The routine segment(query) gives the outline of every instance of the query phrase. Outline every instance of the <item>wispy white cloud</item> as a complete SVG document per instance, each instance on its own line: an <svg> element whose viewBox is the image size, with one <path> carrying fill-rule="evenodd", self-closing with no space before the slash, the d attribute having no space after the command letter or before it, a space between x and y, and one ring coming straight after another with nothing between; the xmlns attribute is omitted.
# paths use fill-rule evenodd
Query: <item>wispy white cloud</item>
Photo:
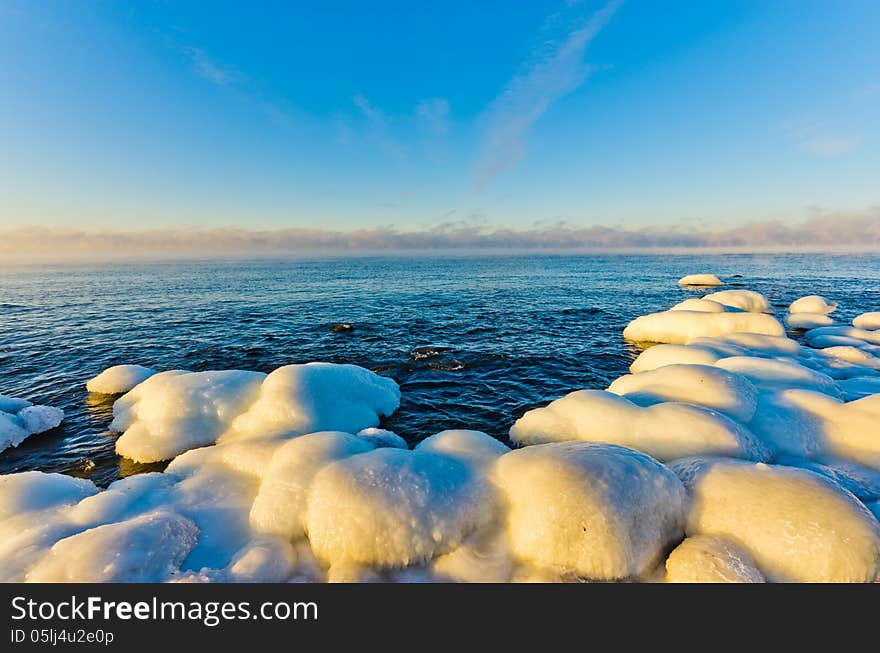
<svg viewBox="0 0 880 653"><path fill-rule="evenodd" d="M842 155L853 151L860 145L861 139L854 136L840 134L828 129L822 122L815 120L800 119L783 123L781 127L787 138L798 145L802 150L818 156L828 157Z"/></svg>
<svg viewBox="0 0 880 653"><path fill-rule="evenodd" d="M590 43L608 22L621 4L620 0L614 0L585 20L579 21L569 28L561 40L547 42L538 54L525 64L524 72L512 79L503 91L491 104L487 112L484 142L475 172L475 188L481 190L488 186L494 178L514 167L525 156L527 135L534 124L554 103L579 87L589 75L591 68L584 60L585 51ZM553 16L554 21L558 21L559 16Z"/></svg>
<svg viewBox="0 0 880 653"><path fill-rule="evenodd" d="M384 113L362 94L358 93L351 99L355 106L361 113L368 123L370 137L384 152L393 158L398 159L403 158L404 148L391 136L388 124L388 120Z"/></svg>
<svg viewBox="0 0 880 653"><path fill-rule="evenodd" d="M420 101L416 107L416 116L419 122L420 128L426 133L436 136L444 136L449 130L449 126L448 122L450 106L447 100L443 98L429 98Z"/></svg>
<svg viewBox="0 0 880 653"><path fill-rule="evenodd" d="M26 227L0 230L0 262L21 261L166 258L209 257L240 255L281 255L288 253L415 251L450 250L536 250L540 251L688 249L771 250L791 251L825 249L839 249L880 251L880 206L857 212L836 212L813 209L807 219L795 222L778 220L758 221L727 229L674 225L635 229L600 225L580 226L557 222L520 229L495 228L485 224L481 214L473 214L462 220L448 220L429 228L405 231L388 226L348 231L296 228L272 230L253 230L230 228L188 228L141 231L96 231Z"/></svg>
<svg viewBox="0 0 880 653"><path fill-rule="evenodd" d="M203 50L195 47L186 46L183 49L184 54L189 58L195 71L202 77L214 84L221 87L226 87L235 82L240 80L241 76L237 70L231 67L224 66L211 59Z"/></svg>

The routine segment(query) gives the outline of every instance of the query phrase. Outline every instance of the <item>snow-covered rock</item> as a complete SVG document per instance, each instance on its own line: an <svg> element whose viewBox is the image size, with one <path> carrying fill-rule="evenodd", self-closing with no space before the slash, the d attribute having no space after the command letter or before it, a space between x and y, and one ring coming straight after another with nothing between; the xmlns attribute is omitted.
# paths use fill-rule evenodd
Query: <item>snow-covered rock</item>
<svg viewBox="0 0 880 653"><path fill-rule="evenodd" d="M678 344L685 344L699 337L711 337L740 332L754 333L781 337L785 332L784 328L773 316L757 312L713 312L674 310L641 316L631 321L624 331L624 338L636 342L652 342Z"/></svg>
<svg viewBox="0 0 880 653"><path fill-rule="evenodd" d="M755 291L738 289L721 291L706 295L703 299L710 300L732 307L738 308L748 312L759 313L770 312L771 310L769 302L765 296Z"/></svg>
<svg viewBox="0 0 880 653"><path fill-rule="evenodd" d="M742 546L768 580L790 582L873 582L880 573L880 523L854 496L829 479L804 469L747 462L732 459L690 458L669 464L687 486L692 499L686 525L687 535L707 535L728 538Z"/></svg>
<svg viewBox="0 0 880 653"><path fill-rule="evenodd" d="M678 282L681 286L719 286L725 284L716 275L704 273L705 274L691 274L683 276Z"/></svg>
<svg viewBox="0 0 880 653"><path fill-rule="evenodd" d="M467 536L495 518L495 502L490 485L470 466L446 455L389 448L383 448L340 460L322 468L312 481L307 500L306 529L313 550L319 559L329 564L347 562L382 568L399 568L424 562L457 548Z"/></svg>
<svg viewBox="0 0 880 653"><path fill-rule="evenodd" d="M852 321L854 327L865 330L880 330L880 311L873 312L865 312L855 317Z"/></svg>
<svg viewBox="0 0 880 653"><path fill-rule="evenodd" d="M785 317L785 322L788 327L799 330L808 330L833 325L835 320L826 314L822 314L803 312L798 313L791 313Z"/></svg>
<svg viewBox="0 0 880 653"><path fill-rule="evenodd" d="M494 477L507 499L506 527L513 554L519 559L537 566L570 573L589 579L606 580L638 577L655 567L667 545L680 539L685 508L685 491L678 479L668 469L645 454L621 446L578 442L566 442L531 446L510 452L497 460Z"/></svg>
<svg viewBox="0 0 880 653"><path fill-rule="evenodd" d="M725 538L707 535L694 535L687 538L671 552L665 564L667 582L680 583L764 583L765 579L748 554L733 542Z"/></svg>
<svg viewBox="0 0 880 653"><path fill-rule="evenodd" d="M669 401L688 403L713 409L726 414L742 422L748 422L756 409L757 392L753 384L744 376L713 366L690 364L671 364L649 371L621 376L608 387L608 391L625 397L637 404L645 406Z"/></svg>
<svg viewBox="0 0 880 653"><path fill-rule="evenodd" d="M32 435L48 431L59 426L63 420L64 416L63 410L51 406L35 405L28 401L0 395L0 452L10 447L17 447L23 440Z"/></svg>
<svg viewBox="0 0 880 653"><path fill-rule="evenodd" d="M510 429L511 441L521 444L536 444L576 440L610 443L633 448L662 461L696 454L718 454L757 460L767 460L769 455L766 446L742 425L721 413L703 407L681 403L665 402L643 407L613 393L596 390L580 390L556 400L547 406L527 412Z"/></svg>
<svg viewBox="0 0 880 653"><path fill-rule="evenodd" d="M104 394L119 394L126 393L142 382L154 375L156 371L146 367L132 364L133 365L118 365L110 367L88 381L86 387L89 392Z"/></svg>
<svg viewBox="0 0 880 653"><path fill-rule="evenodd" d="M809 314L828 314L834 312L838 306L837 302L830 302L823 297L818 295L810 295L799 298L790 304L789 311L792 314L804 313Z"/></svg>
<svg viewBox="0 0 880 653"><path fill-rule="evenodd" d="M265 438L282 438L323 430L354 432L379 425L379 415L388 415L398 407L400 394L396 382L356 366L321 363L280 367L268 375L247 371L190 372L176 371L159 373L141 383L114 403L114 419L110 429L124 433L115 444L119 454L142 463L169 459L187 450L219 442Z"/></svg>

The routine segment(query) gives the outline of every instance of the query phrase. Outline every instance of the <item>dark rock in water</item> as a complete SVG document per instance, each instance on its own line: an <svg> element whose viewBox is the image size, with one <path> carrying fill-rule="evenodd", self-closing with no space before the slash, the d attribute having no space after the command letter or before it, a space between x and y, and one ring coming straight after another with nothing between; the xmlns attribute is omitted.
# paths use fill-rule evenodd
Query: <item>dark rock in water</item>
<svg viewBox="0 0 880 653"><path fill-rule="evenodd" d="M465 368L464 364L454 359L436 359L438 360L433 360L428 363L428 368L441 371L458 371Z"/></svg>
<svg viewBox="0 0 880 653"><path fill-rule="evenodd" d="M354 326L348 323L343 323L332 326L332 330L337 333L350 332L354 330Z"/></svg>
<svg viewBox="0 0 880 653"><path fill-rule="evenodd" d="M743 275L739 274L735 274L731 275L731 278L743 278Z"/></svg>
<svg viewBox="0 0 880 653"><path fill-rule="evenodd" d="M442 354L448 348L435 346L422 346L414 348L410 352L410 357L415 360L423 360L436 357Z"/></svg>

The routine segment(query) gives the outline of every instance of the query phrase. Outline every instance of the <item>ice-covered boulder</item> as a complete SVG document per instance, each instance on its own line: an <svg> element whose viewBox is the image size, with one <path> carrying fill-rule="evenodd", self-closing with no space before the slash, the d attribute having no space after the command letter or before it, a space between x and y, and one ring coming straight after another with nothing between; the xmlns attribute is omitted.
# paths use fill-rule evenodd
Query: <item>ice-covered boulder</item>
<svg viewBox="0 0 880 653"><path fill-rule="evenodd" d="M709 348L688 345L666 344L660 344L645 349L630 366L630 370L633 374L648 371L672 364L689 364L712 365L721 357L718 353Z"/></svg>
<svg viewBox="0 0 880 653"><path fill-rule="evenodd" d="M785 322L788 327L799 330L808 330L833 325L836 321L828 315L813 313L801 312L799 313L791 313L785 317Z"/></svg>
<svg viewBox="0 0 880 653"><path fill-rule="evenodd" d="M669 464L687 486L692 499L686 527L688 536L698 534L728 538L742 546L768 580L788 582L873 582L880 573L880 523L853 495L823 476L803 469L726 459L690 458Z"/></svg>
<svg viewBox="0 0 880 653"><path fill-rule="evenodd" d="M255 532L281 535L289 539L304 537L304 523L309 487L315 475L325 466L332 462L375 449L375 443L365 438L342 432L327 431L305 435L286 442L275 452L261 482L258 493L250 511L250 523Z"/></svg>
<svg viewBox="0 0 880 653"><path fill-rule="evenodd" d="M853 401L865 398L875 394L880 394L880 377L876 376L864 377L859 376L840 380L838 384L842 391L846 401Z"/></svg>
<svg viewBox="0 0 880 653"><path fill-rule="evenodd" d="M852 321L854 327L865 330L880 330L880 311L874 312L865 312L855 317Z"/></svg>
<svg viewBox="0 0 880 653"><path fill-rule="evenodd" d="M479 468L483 468L495 461L498 457L510 451L508 447L498 440L480 431L466 430L446 430L430 436L419 443L414 450L418 452L426 453L430 452L435 454L447 456Z"/></svg>
<svg viewBox="0 0 880 653"><path fill-rule="evenodd" d="M837 302L829 302L824 297L817 295L810 295L799 298L790 304L789 311L792 314L804 313L809 314L828 314L834 312L838 306Z"/></svg>
<svg viewBox="0 0 880 653"><path fill-rule="evenodd" d="M374 567L398 568L427 561L457 548L466 537L494 519L496 511L494 496L490 486L474 468L451 457L427 451L411 451L392 448L382 448L335 462L322 468L312 481L307 500L306 529L313 550L318 558L329 564L348 562Z"/></svg>
<svg viewBox="0 0 880 653"><path fill-rule="evenodd" d="M802 388L824 393L839 398L842 394L836 382L827 375L794 362L784 360L746 356L738 356L719 359L715 366L748 378L759 390L778 390L792 388Z"/></svg>
<svg viewBox="0 0 880 653"><path fill-rule="evenodd" d="M763 443L739 423L718 412L698 406L680 403L659 403L646 407L640 407L627 399L610 392L595 390L580 390L554 401L547 406L527 412L510 428L510 437L513 442L526 445L578 440L616 444L639 450L661 461L697 454L718 454L757 460L767 460L769 453Z"/></svg>
<svg viewBox="0 0 880 653"><path fill-rule="evenodd" d="M531 446L510 452L497 460L494 479L507 498L506 529L513 553L517 558L540 567L571 573L588 579L607 580L638 577L654 567L667 546L681 537L686 498L683 486L668 469L645 454L621 446L580 442L566 442Z"/></svg>
<svg viewBox="0 0 880 653"><path fill-rule="evenodd" d="M164 372L152 376L115 402L111 430L124 433L116 442L116 452L123 456L139 462L151 462L169 459L188 450L214 443L230 427L233 420L250 406L256 399L266 375L258 372L229 370L188 373L179 371Z"/></svg>
<svg viewBox="0 0 880 653"><path fill-rule="evenodd" d="M329 430L343 431L353 433L365 428L378 426L380 416L391 415L400 405L400 389L395 381L354 365L323 363L309 363L301 365L289 365L276 369L262 383L257 400L246 412L235 419L229 437L262 437L288 433L301 434Z"/></svg>
<svg viewBox="0 0 880 653"><path fill-rule="evenodd" d="M139 365L118 365L110 367L88 381L86 387L89 392L104 394L120 394L129 392L137 385L156 374L155 370Z"/></svg>
<svg viewBox="0 0 880 653"><path fill-rule="evenodd" d="M782 455L775 460L775 464L803 468L820 474L832 480L864 502L880 500L880 470L873 469L845 459L830 457L819 457L814 460L810 460L793 456Z"/></svg>
<svg viewBox="0 0 880 653"><path fill-rule="evenodd" d="M678 303L669 309L671 311L689 311L714 313L733 312L737 312L741 310L710 300L699 298L690 298Z"/></svg>
<svg viewBox="0 0 880 653"><path fill-rule="evenodd" d="M31 435L43 433L59 426L65 417L62 409L43 405L34 405L28 401L0 395L0 452L10 447L16 447L25 439Z"/></svg>
<svg viewBox="0 0 880 653"><path fill-rule="evenodd" d="M225 443L248 439L284 438L324 430L355 432L378 425L380 416L390 414L398 407L400 395L396 382L356 366L324 363L282 366L269 374L235 370L193 373L180 371L163 372L150 377L114 403L114 419L110 429L124 433L116 442L116 450L120 455L142 462L148 462L169 459L188 450L218 442Z"/></svg>
<svg viewBox="0 0 880 653"><path fill-rule="evenodd" d="M709 338L700 338L689 341L689 345L712 349L727 356L747 355L764 357L795 356L799 355L804 348L796 341L783 335L777 336L754 333L740 332Z"/></svg>
<svg viewBox="0 0 880 653"><path fill-rule="evenodd" d="M690 364L672 364L648 371L619 377L608 387L608 391L623 396L640 405L649 405L669 401L688 403L714 409L743 422L750 420L756 408L757 392L753 384L744 376L713 366Z"/></svg>
<svg viewBox="0 0 880 653"><path fill-rule="evenodd" d="M680 583L764 583L765 579L748 554L732 541L721 537L706 535L694 535L687 538L671 552L665 564L667 582Z"/></svg>
<svg viewBox="0 0 880 653"><path fill-rule="evenodd" d="M758 292L741 289L736 290L728 290L711 293L703 297L703 299L710 300L732 307L741 309L748 312L759 313L770 312L771 310L769 302L765 296Z"/></svg>
<svg viewBox="0 0 880 653"><path fill-rule="evenodd" d="M163 511L158 511L124 521L99 526L58 541L28 572L27 580L31 582L157 582L166 580L179 569L181 563L198 538L199 530L192 522L176 514Z"/></svg>
<svg viewBox="0 0 880 653"><path fill-rule="evenodd" d="M720 313L696 311L674 310L641 316L631 321L625 329L623 335L628 340L636 342L652 342L678 344L686 344L696 338L719 336L732 333L745 332L776 336L782 336L785 332L784 327L771 315L753 312L726 312Z"/></svg>
<svg viewBox="0 0 880 653"><path fill-rule="evenodd" d="M834 336L859 341L858 343L845 342L833 343L836 344L856 344L856 346L865 345L880 345L880 331L874 331L856 327L838 326L827 326L809 330L804 336L812 346L825 346L815 344L812 342L824 336Z"/></svg>
<svg viewBox="0 0 880 653"><path fill-rule="evenodd" d="M38 511L62 505L73 505L81 500L98 492L98 488L90 481L56 473L46 473L35 471L28 471L19 473L0 475L0 520L22 513Z"/></svg>
<svg viewBox="0 0 880 653"><path fill-rule="evenodd" d="M713 274L707 274L691 274L683 276L678 282L681 286L717 286L724 285L723 281Z"/></svg>

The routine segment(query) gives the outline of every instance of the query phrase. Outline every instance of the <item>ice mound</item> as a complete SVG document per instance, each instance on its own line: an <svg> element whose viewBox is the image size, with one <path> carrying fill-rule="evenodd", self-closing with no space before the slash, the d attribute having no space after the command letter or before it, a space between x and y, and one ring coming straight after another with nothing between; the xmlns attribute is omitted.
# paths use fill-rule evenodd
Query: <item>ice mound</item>
<svg viewBox="0 0 880 653"><path fill-rule="evenodd" d="M808 330L833 325L836 321L826 314L822 314L803 312L798 313L791 313L785 317L785 322L787 326L793 329L804 330Z"/></svg>
<svg viewBox="0 0 880 653"><path fill-rule="evenodd" d="M678 303L669 309L672 311L689 311L714 313L733 312L745 312L740 309L728 306L711 300L699 298L691 298Z"/></svg>
<svg viewBox="0 0 880 653"><path fill-rule="evenodd" d="M87 382L86 387L89 392L104 394L119 394L126 393L142 382L154 375L156 371L140 365L116 365L108 368Z"/></svg>
<svg viewBox="0 0 880 653"><path fill-rule="evenodd" d="M834 312L838 306L837 302L828 302L824 297L816 295L810 295L799 298L790 304L789 309L790 314L804 313L811 314L828 314Z"/></svg>
<svg viewBox="0 0 880 653"><path fill-rule="evenodd" d="M325 363L309 363L302 365L290 365L275 369L263 382L256 402L243 414L237 417L232 425L233 437L267 436L290 433L301 434L327 430L355 432L365 428L378 426L380 415L390 415L399 407L400 393L397 382L357 366Z"/></svg>
<svg viewBox="0 0 880 653"><path fill-rule="evenodd" d="M679 279L678 284L684 286L719 286L725 284L715 274L689 274Z"/></svg>
<svg viewBox="0 0 880 653"><path fill-rule="evenodd" d="M630 366L630 370L633 374L648 371L672 364L688 364L713 365L721 356L711 349L698 346L667 344L660 344L645 349Z"/></svg>
<svg viewBox="0 0 880 653"><path fill-rule="evenodd" d="M715 366L746 377L758 388L762 390L778 390L792 388L801 388L813 390L836 397L841 397L841 392L836 382L827 375L792 361L746 356L738 356L719 359Z"/></svg>
<svg viewBox="0 0 880 653"><path fill-rule="evenodd" d="M224 371L188 372L173 371L156 374L137 386L114 403L114 418L110 428L123 433L116 443L117 454L141 462L151 462L169 459L188 450L214 443L230 426L233 420L257 399L265 374L245 371Z"/></svg>
<svg viewBox="0 0 880 653"><path fill-rule="evenodd" d="M99 491L91 481L54 473L45 473L34 471L0 475L0 521L24 512L33 512L61 506L72 505Z"/></svg>
<svg viewBox="0 0 880 653"><path fill-rule="evenodd" d="M772 316L758 312L714 312L673 310L641 316L631 321L624 331L624 337L628 340L636 342L652 342L678 344L685 344L696 338L719 336L732 333L745 332L776 336L785 335L784 327Z"/></svg>
<svg viewBox="0 0 880 653"><path fill-rule="evenodd" d="M479 467L484 467L490 464L500 456L510 451L510 448L483 432L470 430L446 430L433 435L423 440L415 447L415 451L425 453L430 452L454 458L462 462Z"/></svg>
<svg viewBox="0 0 880 653"><path fill-rule="evenodd" d="M762 583L766 580L756 567L748 554L741 549L733 542L724 538L706 535L695 535L685 539L668 557L665 565L667 582L680 583Z"/></svg>
<svg viewBox="0 0 880 653"><path fill-rule="evenodd" d="M691 459L675 461L670 466L687 486L692 500L686 527L687 535L707 535L728 538L742 546L768 580L783 582L873 582L880 573L880 523L855 497L827 478L803 469L724 459Z"/></svg>
<svg viewBox="0 0 880 653"><path fill-rule="evenodd" d="M10 447L16 447L25 439L31 435L45 432L59 426L65 416L63 410L51 406L35 405L28 401L0 395L0 452Z"/></svg>
<svg viewBox="0 0 880 653"><path fill-rule="evenodd" d="M295 438L283 444L274 454L262 479L257 496L250 511L250 523L255 532L280 535L289 539L302 538L305 533L304 519L306 510L308 489L316 473L329 463L374 449L376 445L367 438L358 437L344 432L319 432Z"/></svg>
<svg viewBox="0 0 880 653"><path fill-rule="evenodd" d="M864 502L872 501L880 499L880 471L844 459L829 457L821 457L815 460L809 460L792 456L781 456L776 459L776 464L807 469L827 477L845 489Z"/></svg>
<svg viewBox="0 0 880 653"><path fill-rule="evenodd" d="M494 479L507 498L506 528L513 554L518 558L539 567L569 572L583 578L606 580L638 577L656 566L666 546L680 539L685 509L685 491L678 479L668 469L645 454L621 446L578 442L566 442L531 446L510 452L497 460Z"/></svg>
<svg viewBox="0 0 880 653"><path fill-rule="evenodd" d="M621 445L641 451L661 461L697 454L718 454L757 460L768 460L768 449L742 425L720 413L702 407L680 403L659 403L643 408L621 396L600 390L580 390L556 400L547 406L527 412L510 428L510 437L513 442L526 445L575 440L580 440Z"/></svg>
<svg viewBox="0 0 880 653"><path fill-rule="evenodd" d="M770 304L765 296L757 292L749 290L726 290L708 294L703 299L717 302L727 306L741 309L748 312L757 313L771 312Z"/></svg>
<svg viewBox="0 0 880 653"><path fill-rule="evenodd" d="M335 462L321 469L312 482L307 499L306 530L314 553L321 560L332 565L350 563L382 568L399 568L424 562L455 549L469 535L494 518L494 498L489 483L470 466L454 458L429 451L412 451L390 448L382 448Z"/></svg>
<svg viewBox="0 0 880 653"><path fill-rule="evenodd" d="M112 430L123 432L116 444L117 453L142 463L169 459L188 450L215 443L254 438L279 438L325 430L357 431L379 425L379 416L392 413L399 405L399 389L394 381L356 366L323 363L279 367L270 374L246 371L191 372L177 371L158 373L141 383L115 403Z"/></svg>
<svg viewBox="0 0 880 653"><path fill-rule="evenodd" d="M880 345L880 331L873 331L861 328L841 326L830 326L826 327L821 327L808 331L805 335L808 341L812 341L824 336L841 337L860 342L856 343L840 342L839 344L873 345Z"/></svg>
<svg viewBox="0 0 880 653"><path fill-rule="evenodd" d="M876 376L870 377L854 377L842 380L837 383L843 392L846 401L852 401L864 398L874 394L880 394L880 377Z"/></svg>
<svg viewBox="0 0 880 653"><path fill-rule="evenodd" d="M852 323L854 327L865 330L880 330L880 311L875 312L866 312L859 315L852 320Z"/></svg>
<svg viewBox="0 0 880 653"><path fill-rule="evenodd" d="M199 531L191 521L173 513L155 512L125 521L99 526L61 540L52 546L48 554L29 570L27 581L34 582L156 582L164 579L176 570L196 541Z"/></svg>
<svg viewBox="0 0 880 653"><path fill-rule="evenodd" d="M672 364L648 371L619 377L608 388L609 392L623 396L635 403L644 406L668 401L689 403L717 410L743 422L749 422L757 406L757 392L753 384L744 376L713 366L690 364Z"/></svg>
<svg viewBox="0 0 880 653"><path fill-rule="evenodd" d="M690 341L690 345L712 349L727 356L747 355L767 357L788 356L796 356L802 353L802 347L798 342L785 336L774 336L743 332L729 334L712 338L701 338Z"/></svg>

